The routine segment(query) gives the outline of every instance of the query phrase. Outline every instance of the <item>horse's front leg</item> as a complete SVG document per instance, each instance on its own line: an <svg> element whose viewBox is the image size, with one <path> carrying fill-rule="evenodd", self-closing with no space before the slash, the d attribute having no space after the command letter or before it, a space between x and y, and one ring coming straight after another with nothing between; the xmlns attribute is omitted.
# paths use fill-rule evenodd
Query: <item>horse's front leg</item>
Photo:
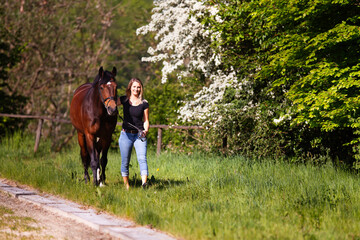
<svg viewBox="0 0 360 240"><path fill-rule="evenodd" d="M104 186L105 184L105 170L107 162L107 155L108 149L110 145L107 148L104 144L104 140L102 137L96 144L96 148L99 155L100 161L101 173L99 170L98 173L98 178L100 175L100 187ZM101 157L100 159L100 155L101 153Z"/></svg>
<svg viewBox="0 0 360 240"><path fill-rule="evenodd" d="M101 185L106 185L105 181L106 179L105 171L108 160L107 157L107 149L105 152L104 150L100 161L101 167L100 184Z"/></svg>
<svg viewBox="0 0 360 240"><path fill-rule="evenodd" d="M92 170L93 176L93 182L95 186L98 186L99 184L100 177L98 173L99 165L99 156L98 151L97 151L95 146L96 146L95 142L96 138L92 135L87 133L86 136L86 143L89 155L90 155L90 166Z"/></svg>
<svg viewBox="0 0 360 240"><path fill-rule="evenodd" d="M110 147L111 139L109 139L102 142L102 155L100 160L101 170L100 180L100 184L104 184L105 185L106 176L105 172L108 161L107 155L109 147Z"/></svg>

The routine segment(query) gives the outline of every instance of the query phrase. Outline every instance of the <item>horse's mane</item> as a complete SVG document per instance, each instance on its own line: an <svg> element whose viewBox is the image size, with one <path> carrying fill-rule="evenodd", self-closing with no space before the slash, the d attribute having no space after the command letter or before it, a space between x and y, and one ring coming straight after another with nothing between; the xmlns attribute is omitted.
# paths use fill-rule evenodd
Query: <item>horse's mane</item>
<svg viewBox="0 0 360 240"><path fill-rule="evenodd" d="M101 79L99 75L98 74L95 78L92 84L93 87L101 81L102 83L106 83L110 81L112 76L112 73L108 71L104 71L104 77L102 78ZM108 75L108 78L106 78L105 75Z"/></svg>
<svg viewBox="0 0 360 240"><path fill-rule="evenodd" d="M100 78L100 77L101 76L97 75L94 80L92 84L94 86L99 82Z"/></svg>

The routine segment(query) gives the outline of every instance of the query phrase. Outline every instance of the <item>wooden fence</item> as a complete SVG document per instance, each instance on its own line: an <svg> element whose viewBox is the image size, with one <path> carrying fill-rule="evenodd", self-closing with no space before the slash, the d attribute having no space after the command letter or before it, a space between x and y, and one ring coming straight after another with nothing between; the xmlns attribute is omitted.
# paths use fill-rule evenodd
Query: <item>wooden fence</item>
<svg viewBox="0 0 360 240"><path fill-rule="evenodd" d="M65 119L55 118L44 116L24 115L10 114L0 113L0 117L22 118L33 119L39 119L37 128L36 132L36 136L34 148L34 152L35 152L39 149L38 148L40 142L41 134L42 127L44 120L69 124L71 124L71 122L69 119ZM170 125L172 126L166 125L150 125L150 128L156 128L158 129L157 134L157 154L159 155L161 151L162 139L162 133L163 129L181 129L185 130L196 129L203 129L203 127L199 126L184 126ZM119 122L116 124L120 125L123 123Z"/></svg>

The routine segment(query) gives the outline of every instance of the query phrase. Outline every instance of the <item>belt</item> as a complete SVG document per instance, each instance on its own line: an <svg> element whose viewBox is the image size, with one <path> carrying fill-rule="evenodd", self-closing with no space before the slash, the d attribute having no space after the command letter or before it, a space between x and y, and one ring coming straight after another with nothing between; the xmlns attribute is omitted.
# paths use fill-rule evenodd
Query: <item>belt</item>
<svg viewBox="0 0 360 240"><path fill-rule="evenodd" d="M133 130L123 129L123 131L127 132L125 133L130 133L135 134L139 132L137 130Z"/></svg>

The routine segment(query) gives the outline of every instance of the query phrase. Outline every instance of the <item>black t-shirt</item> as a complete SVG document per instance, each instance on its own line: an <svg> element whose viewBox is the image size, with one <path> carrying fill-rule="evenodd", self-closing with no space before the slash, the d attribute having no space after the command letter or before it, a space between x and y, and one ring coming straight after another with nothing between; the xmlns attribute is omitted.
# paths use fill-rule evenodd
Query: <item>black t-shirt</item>
<svg viewBox="0 0 360 240"><path fill-rule="evenodd" d="M124 121L122 127L123 129L130 130L138 130L136 129L127 123L133 124L141 130L144 130L143 121L144 110L150 107L146 100L143 100L142 103L136 106L132 106L129 101L129 99L125 96L121 96L120 99L121 103L123 106L123 111Z"/></svg>

